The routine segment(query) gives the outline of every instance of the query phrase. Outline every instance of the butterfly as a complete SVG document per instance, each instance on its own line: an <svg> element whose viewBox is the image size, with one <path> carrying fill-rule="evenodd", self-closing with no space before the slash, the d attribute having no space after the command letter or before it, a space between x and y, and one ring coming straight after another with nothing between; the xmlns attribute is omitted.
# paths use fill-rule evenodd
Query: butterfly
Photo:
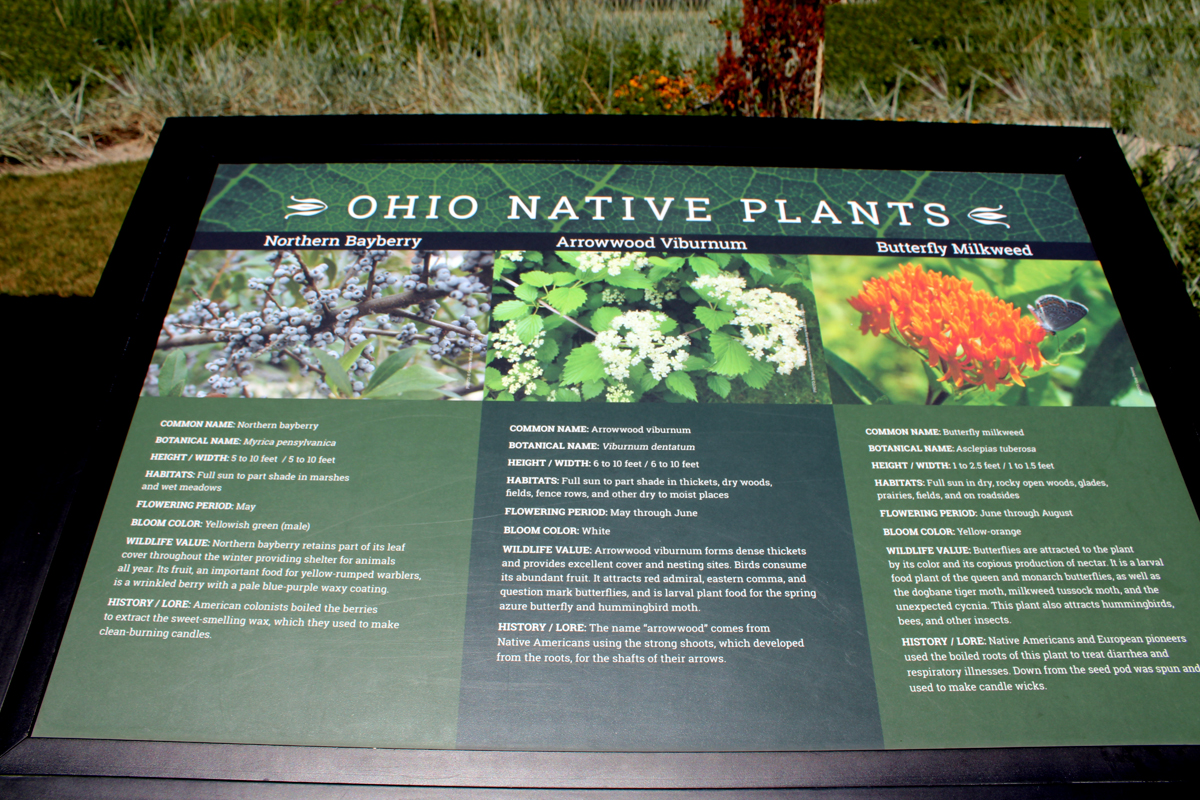
<svg viewBox="0 0 1200 800"><path fill-rule="evenodd" d="M1027 306L1042 328L1053 335L1073 325L1082 319L1088 312L1088 308L1080 303L1051 294L1038 297L1034 305Z"/></svg>

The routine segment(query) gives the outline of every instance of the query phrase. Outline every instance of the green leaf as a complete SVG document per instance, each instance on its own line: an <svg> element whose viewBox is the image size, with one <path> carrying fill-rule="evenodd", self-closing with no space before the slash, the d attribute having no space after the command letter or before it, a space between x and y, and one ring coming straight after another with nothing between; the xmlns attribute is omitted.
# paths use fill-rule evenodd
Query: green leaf
<svg viewBox="0 0 1200 800"><path fill-rule="evenodd" d="M850 392L859 399L843 401L847 403L886 404L891 404L890 400L884 392L877 387L864 375L856 368L831 351L825 350L825 357L828 365L834 371L830 374L831 382L834 374L838 376Z"/></svg>
<svg viewBox="0 0 1200 800"><path fill-rule="evenodd" d="M605 331L610 329L614 319L624 313L622 310L614 307L603 307L596 310L591 317L591 328L597 332Z"/></svg>
<svg viewBox="0 0 1200 800"><path fill-rule="evenodd" d="M600 381L605 377L604 364L600 357L599 348L594 344L588 343L576 347L568 354L562 376L562 381L567 384L575 384L593 381Z"/></svg>
<svg viewBox="0 0 1200 800"><path fill-rule="evenodd" d="M717 310L702 306L697 306L693 310L698 321L711 331L715 332L732 321L735 316L735 312Z"/></svg>
<svg viewBox="0 0 1200 800"><path fill-rule="evenodd" d="M579 253L570 251L555 251L555 256L565 263L573 267L578 268L579 257Z"/></svg>
<svg viewBox="0 0 1200 800"><path fill-rule="evenodd" d="M349 371L354 364L371 341L371 339L367 339L347 351L340 357L339 362L344 370Z"/></svg>
<svg viewBox="0 0 1200 800"><path fill-rule="evenodd" d="M715 374L710 374L707 378L707 384L710 390L711 390L722 398L727 398L731 389L731 384L729 380L723 376Z"/></svg>
<svg viewBox="0 0 1200 800"><path fill-rule="evenodd" d="M435 390L424 389L422 390L416 390L408 391L403 394L404 399L409 400L435 400L442 399L447 393ZM374 399L383 399L381 398L371 398Z"/></svg>
<svg viewBox="0 0 1200 800"><path fill-rule="evenodd" d="M1155 402L1149 393L1141 389L1135 384L1131 384L1127 391L1113 401L1113 405L1124 407L1151 407L1155 406Z"/></svg>
<svg viewBox="0 0 1200 800"><path fill-rule="evenodd" d="M1086 348L1086 329L1073 334L1061 344L1058 353L1059 357L1066 356L1077 355L1083 352Z"/></svg>
<svg viewBox="0 0 1200 800"><path fill-rule="evenodd" d="M499 370L493 367L487 367L485 371L485 386L494 391L499 391L503 389L502 374Z"/></svg>
<svg viewBox="0 0 1200 800"><path fill-rule="evenodd" d="M543 263L543 256L541 252L535 251L525 251L523 257L526 262Z"/></svg>
<svg viewBox="0 0 1200 800"><path fill-rule="evenodd" d="M741 256L752 269L769 276L773 275L768 255L760 254L748 253Z"/></svg>
<svg viewBox="0 0 1200 800"><path fill-rule="evenodd" d="M732 259L731 254L725 253L710 253L706 255L722 268L726 268Z"/></svg>
<svg viewBox="0 0 1200 800"><path fill-rule="evenodd" d="M610 285L621 288L642 289L652 288L653 284L649 278L641 273L631 269L629 270L623 270L618 276L608 276L603 279Z"/></svg>
<svg viewBox="0 0 1200 800"><path fill-rule="evenodd" d="M550 396L551 389L548 383L540 379L536 379L533 381L534 389L533 394L542 397Z"/></svg>
<svg viewBox="0 0 1200 800"><path fill-rule="evenodd" d="M581 387L582 395L584 399L590 399L596 397L604 391L605 385L603 381L597 380L584 382Z"/></svg>
<svg viewBox="0 0 1200 800"><path fill-rule="evenodd" d="M741 377L750 388L761 390L767 386L775 374L775 367L772 363L755 360L752 364L750 370Z"/></svg>
<svg viewBox="0 0 1200 800"><path fill-rule="evenodd" d="M673 267L663 264L653 264L647 274L648 280L656 284L663 279L677 270L679 266ZM651 259L652 262L657 259Z"/></svg>
<svg viewBox="0 0 1200 800"><path fill-rule="evenodd" d="M522 283L531 285L540 288L550 285L553 281L553 277L547 272L540 270L534 270L520 274L520 279Z"/></svg>
<svg viewBox="0 0 1200 800"><path fill-rule="evenodd" d="M546 298L548 304L565 314L569 314L584 304L587 299L587 292L580 287L558 287L549 292Z"/></svg>
<svg viewBox="0 0 1200 800"><path fill-rule="evenodd" d="M1074 388L1072 404L1079 406L1106 406L1123 394L1134 379L1136 374L1129 371L1138 363L1123 322L1118 321L1108 332L1093 353Z"/></svg>
<svg viewBox="0 0 1200 800"><path fill-rule="evenodd" d="M718 275L721 271L719 265L711 259L704 256L693 256L688 259L689 266L699 275L712 276Z"/></svg>
<svg viewBox="0 0 1200 800"><path fill-rule="evenodd" d="M537 300L540 293L537 287L523 283L514 288L513 293L516 297L525 302L533 305Z"/></svg>
<svg viewBox="0 0 1200 800"><path fill-rule="evenodd" d="M560 402L581 402L580 394L574 389L565 387L561 387L554 390L553 395L553 400Z"/></svg>
<svg viewBox="0 0 1200 800"><path fill-rule="evenodd" d="M159 395L163 397L181 397L187 375L186 359L182 350L174 349L167 354L160 367L158 378L158 387Z"/></svg>
<svg viewBox="0 0 1200 800"><path fill-rule="evenodd" d="M574 283L577 279L573 273L567 272L556 272L552 274L553 284L556 286L561 286Z"/></svg>
<svg viewBox="0 0 1200 800"><path fill-rule="evenodd" d="M432 391L446 384L452 379L420 361L397 371L387 379L374 388L364 392L364 396L368 396L376 399L394 397L404 394L411 399L419 399L411 393ZM319 349L313 351L319 353Z"/></svg>
<svg viewBox="0 0 1200 800"><path fill-rule="evenodd" d="M522 319L517 323L515 331L520 341L526 344L533 342L537 335L542 332L544 325L543 319L537 315L530 315Z"/></svg>
<svg viewBox="0 0 1200 800"><path fill-rule="evenodd" d="M647 259L651 265L664 267L668 269L672 272L676 271L686 263L684 257L671 257L665 258L652 256Z"/></svg>
<svg viewBox="0 0 1200 800"><path fill-rule="evenodd" d="M592 285L598 282L604 281L609 277L606 272L597 273L593 273L589 271L584 271L576 274L576 280L579 281L579 285Z"/></svg>
<svg viewBox="0 0 1200 800"><path fill-rule="evenodd" d="M682 371L673 371L665 379L666 386L672 391L692 401L697 401L697 390L690 376L686 373Z"/></svg>
<svg viewBox="0 0 1200 800"><path fill-rule="evenodd" d="M834 369L828 369L828 375L830 394L832 403L840 405L864 404L864 401L855 393L841 376Z"/></svg>
<svg viewBox="0 0 1200 800"><path fill-rule="evenodd" d="M707 370L711 369L712 365L709 361L700 356L694 355L690 355L684 365L684 370L690 372L701 370Z"/></svg>
<svg viewBox="0 0 1200 800"><path fill-rule="evenodd" d="M537 360L543 363L553 361L558 354L560 349L559 343L554 338L547 338L541 347L536 351L535 356Z"/></svg>
<svg viewBox="0 0 1200 800"><path fill-rule="evenodd" d="M553 314L543 318L543 326L544 330L550 331L567 324L567 320L563 317L557 314Z"/></svg>
<svg viewBox="0 0 1200 800"><path fill-rule="evenodd" d="M337 356L331 354L320 348L312 348L311 353L315 355L325 373L326 382L339 394L345 397L351 397L353 392L349 378L346 371L341 365Z"/></svg>
<svg viewBox="0 0 1200 800"><path fill-rule="evenodd" d="M730 377L735 377L747 373L752 367L754 360L739 339L719 332L714 332L710 338L710 343L714 357L713 372Z"/></svg>
<svg viewBox="0 0 1200 800"><path fill-rule="evenodd" d="M405 365L417 351L410 347L405 347L391 354L372 372L365 390L369 391L383 383Z"/></svg>
<svg viewBox="0 0 1200 800"><path fill-rule="evenodd" d="M519 319L528 315L532 309L530 305L520 300L509 300L501 303L492 309L491 315L494 320L505 321Z"/></svg>

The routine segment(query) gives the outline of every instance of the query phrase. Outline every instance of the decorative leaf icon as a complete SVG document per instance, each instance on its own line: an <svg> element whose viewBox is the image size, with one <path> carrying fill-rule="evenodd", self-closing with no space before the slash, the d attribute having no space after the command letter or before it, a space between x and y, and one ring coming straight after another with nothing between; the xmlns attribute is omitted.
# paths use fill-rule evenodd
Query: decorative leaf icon
<svg viewBox="0 0 1200 800"><path fill-rule="evenodd" d="M327 204L317 198L296 198L291 195L291 199L295 203L286 207L293 212L285 215L285 220L293 216L312 216L320 213L324 211L328 208Z"/></svg>
<svg viewBox="0 0 1200 800"><path fill-rule="evenodd" d="M971 210L968 214L969 218L978 223L985 225L1003 225L1007 228L1011 227L1008 223L1001 221L1006 219L1007 215L999 213L1003 208L1003 205L994 208L986 207L979 207Z"/></svg>

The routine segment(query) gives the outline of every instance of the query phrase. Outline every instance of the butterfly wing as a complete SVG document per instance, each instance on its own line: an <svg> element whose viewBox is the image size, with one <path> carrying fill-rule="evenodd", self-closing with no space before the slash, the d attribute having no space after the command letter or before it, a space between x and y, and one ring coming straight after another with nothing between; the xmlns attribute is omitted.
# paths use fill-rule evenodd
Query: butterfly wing
<svg viewBox="0 0 1200 800"><path fill-rule="evenodd" d="M1040 297L1035 301L1035 305L1028 307L1044 329L1051 333L1062 331L1080 321L1088 312L1088 308L1080 303L1057 296L1048 294Z"/></svg>

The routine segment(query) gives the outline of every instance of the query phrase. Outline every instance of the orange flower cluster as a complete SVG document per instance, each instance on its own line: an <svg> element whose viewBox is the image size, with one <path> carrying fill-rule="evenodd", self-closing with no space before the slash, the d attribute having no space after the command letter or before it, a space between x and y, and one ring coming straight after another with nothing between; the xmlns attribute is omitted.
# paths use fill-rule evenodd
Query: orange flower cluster
<svg viewBox="0 0 1200 800"><path fill-rule="evenodd" d="M853 308L862 313L861 332L878 335L896 331L906 344L926 356L929 366L942 374L938 381L952 380L956 387L983 385L993 392L997 385L1025 385L1022 372L1027 367L1036 371L1046 362L1037 344L1045 338L1045 331L1032 316L1022 317L1016 307L983 291L973 289L971 282L934 271L926 271L921 264L903 264L886 277L877 277L865 282L860 294L847 300Z"/></svg>
<svg viewBox="0 0 1200 800"><path fill-rule="evenodd" d="M624 113L667 113L686 114L697 104L697 90L689 75L674 77L661 74L656 70L651 70L644 74L636 75L626 83L618 86L613 90L613 104L615 109Z"/></svg>

